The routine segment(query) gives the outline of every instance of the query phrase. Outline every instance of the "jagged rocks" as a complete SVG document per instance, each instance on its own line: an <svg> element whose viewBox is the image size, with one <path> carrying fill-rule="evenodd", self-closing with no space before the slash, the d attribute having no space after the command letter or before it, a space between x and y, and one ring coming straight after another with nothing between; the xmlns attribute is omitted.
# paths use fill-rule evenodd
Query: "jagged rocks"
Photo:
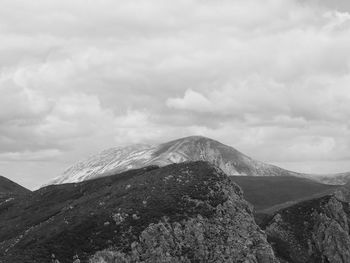
<svg viewBox="0 0 350 263"><path fill-rule="evenodd" d="M187 193L183 196L183 200L186 204L188 211L198 210L188 218L180 220L174 220L164 217L159 222L148 225L140 234L138 240L130 244L129 251L114 249L99 252L92 258L91 262L172 262L234 262L257 263L272 263L277 262L271 247L267 242L265 235L254 222L251 206L243 200L241 190L219 170L210 165L213 177L220 179L210 183L206 180L202 182L206 187L202 189L202 199ZM186 181L191 180L186 175ZM166 181L171 180L167 177Z"/></svg>
<svg viewBox="0 0 350 263"><path fill-rule="evenodd" d="M281 262L302 263L346 263L350 262L350 246L349 223L350 214L349 203L345 202L344 198L348 196L346 192L342 191L337 191L334 195L328 196L313 200L306 201L295 205L289 208L279 211L266 226L266 233L276 252L277 256L281 258Z"/></svg>
<svg viewBox="0 0 350 263"><path fill-rule="evenodd" d="M157 262L161 263L166 262L228 262L265 263L276 262L274 255L271 248L264 239L258 236L240 236L229 227L225 230L222 224L216 225L199 216L198 217L185 222L180 223L176 222L172 224L166 221L161 222L157 224L152 224L145 230L141 233L139 242L135 242L131 244L131 251L127 254L116 251L109 250L97 253L90 262Z"/></svg>
<svg viewBox="0 0 350 263"><path fill-rule="evenodd" d="M271 246L267 243L265 235L255 223L250 205L243 199L241 189L228 178L221 170L206 162L195 162L170 165L162 168L152 167L144 168L80 183L51 186L36 191L26 198L11 201L5 210L0 211L0 262L18 263L23 262L47 262L52 252L63 262L68 262L77 253L84 262L98 251L108 250L108 252L100 252L96 257L105 258L107 262L138 262L168 262L181 262L186 259L192 262L226 262L271 263L276 261Z"/></svg>

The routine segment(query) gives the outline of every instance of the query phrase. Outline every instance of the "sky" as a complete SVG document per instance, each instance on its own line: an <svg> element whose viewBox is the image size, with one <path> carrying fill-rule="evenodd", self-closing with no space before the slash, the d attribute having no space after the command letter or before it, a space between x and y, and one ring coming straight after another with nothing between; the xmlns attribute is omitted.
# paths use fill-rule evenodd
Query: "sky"
<svg viewBox="0 0 350 263"><path fill-rule="evenodd" d="M61 173L72 164L106 148L137 143L158 143L191 135L203 135L232 146L253 158L299 172L328 173L350 171L350 2L346 0L176 0L98 0L0 0L0 174L32 189L44 184Z"/></svg>

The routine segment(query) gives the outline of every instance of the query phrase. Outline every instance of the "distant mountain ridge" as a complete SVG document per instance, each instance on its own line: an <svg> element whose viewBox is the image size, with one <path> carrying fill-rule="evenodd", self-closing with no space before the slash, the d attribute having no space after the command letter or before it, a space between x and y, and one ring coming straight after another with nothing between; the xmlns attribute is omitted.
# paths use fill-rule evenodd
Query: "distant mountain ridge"
<svg viewBox="0 0 350 263"><path fill-rule="evenodd" d="M255 160L240 152L234 148L223 144L217 141L201 136L191 136L156 145L152 145L138 144L125 147L117 147L108 149L83 161L76 163L50 182L50 184L58 184L78 182L122 172L132 169L136 169L151 165L156 165L162 167L173 163L177 163L195 161L206 161L219 167L228 175L265 176L293 176L311 178L321 182L332 184L345 184L350 176L350 174L341 174L341 177L329 176L318 177L316 176L289 171L273 165L268 164Z"/></svg>
<svg viewBox="0 0 350 263"><path fill-rule="evenodd" d="M275 166L265 164L254 160L233 148L211 139L199 136L192 136L157 145L148 145L140 144L124 147L119 147L108 149L83 161L77 163L68 169L60 176L54 179L50 184L57 184L77 182L124 171L132 169L136 169L151 165L156 165L162 167L174 163L179 163L189 161L199 161L197 160L207 161L221 168L227 175L247 175L251 176L278 175L282 174L289 175L295 175L295 173L287 171Z"/></svg>

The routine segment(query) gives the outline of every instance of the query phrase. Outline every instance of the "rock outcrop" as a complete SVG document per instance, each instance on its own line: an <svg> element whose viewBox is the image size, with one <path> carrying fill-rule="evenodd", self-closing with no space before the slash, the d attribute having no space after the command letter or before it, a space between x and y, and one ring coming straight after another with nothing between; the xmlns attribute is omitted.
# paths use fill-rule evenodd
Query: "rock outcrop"
<svg viewBox="0 0 350 263"><path fill-rule="evenodd" d="M265 235L255 223L252 214L252 207L243 199L241 190L219 170L209 167L215 180L208 178L202 182L206 187L202 188L202 198L191 195L183 195L183 201L189 209L198 211L187 218L182 220L172 220L165 217L159 222L150 224L139 236L137 241L130 244L130 250L124 253L122 248L103 251L96 254L91 261L95 263L129 262L214 262L272 263L277 261L271 248L267 242ZM187 173L182 180L190 181L195 174ZM175 184L176 177L167 181L167 184Z"/></svg>
<svg viewBox="0 0 350 263"><path fill-rule="evenodd" d="M22 263L47 262L53 252L61 262L69 262L76 252L84 262L94 256L95 262L176 262L226 262L271 263L277 262L272 249L266 239L266 236L255 223L252 213L252 208L243 198L241 189L221 170L206 162L195 162L169 165L161 168L153 166L80 183L49 186L34 192L26 197L15 199L0 207L0 262Z"/></svg>
<svg viewBox="0 0 350 263"><path fill-rule="evenodd" d="M275 214L273 218L264 226L269 240L273 246L277 256L281 259L281 262L300 263L346 263L350 262L350 246L349 223L350 221L349 190L345 187L338 189L334 194L320 198L299 203L291 207L282 210Z"/></svg>

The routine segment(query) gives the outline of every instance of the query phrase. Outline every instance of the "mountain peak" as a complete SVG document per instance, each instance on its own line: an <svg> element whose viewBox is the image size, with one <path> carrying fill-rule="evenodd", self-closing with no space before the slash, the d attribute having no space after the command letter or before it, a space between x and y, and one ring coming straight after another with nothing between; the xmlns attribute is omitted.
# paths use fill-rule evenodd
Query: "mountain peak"
<svg viewBox="0 0 350 263"><path fill-rule="evenodd" d="M132 169L136 169L151 165L154 165L162 167L174 163L178 163L196 161L206 161L222 169L226 174L231 175L264 176L287 175L298 175L295 173L287 171L275 166L256 161L240 152L234 148L223 144L215 140L202 136L195 135L174 140L156 145L137 144L124 147L117 147L108 149L83 161L77 163L69 168L60 176L54 179L50 184L56 184L76 182L92 179L98 177L110 175L126 171Z"/></svg>
<svg viewBox="0 0 350 263"><path fill-rule="evenodd" d="M214 141L213 139L200 135L193 135L189 136L181 138L174 140L175 141L179 140L194 141L204 140L207 141Z"/></svg>
<svg viewBox="0 0 350 263"><path fill-rule="evenodd" d="M181 142L185 142L202 143L208 143L206 142L221 144L223 144L218 141L201 135L192 135L190 136L184 137L170 141L168 142L170 143Z"/></svg>

